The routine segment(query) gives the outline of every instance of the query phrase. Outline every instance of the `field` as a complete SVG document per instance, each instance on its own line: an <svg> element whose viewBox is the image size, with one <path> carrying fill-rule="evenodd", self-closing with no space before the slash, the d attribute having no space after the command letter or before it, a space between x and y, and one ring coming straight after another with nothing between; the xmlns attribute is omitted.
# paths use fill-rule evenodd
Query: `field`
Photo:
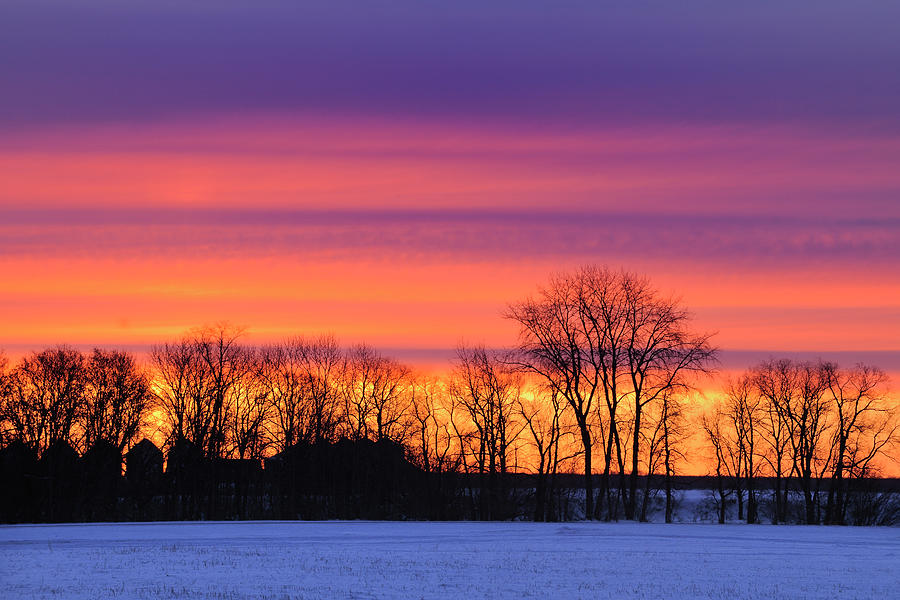
<svg viewBox="0 0 900 600"><path fill-rule="evenodd" d="M896 598L900 590L900 528L859 528L685 524L581 523L263 522L169 523L0 526L0 597L7 599L60 598L184 598L188 599L389 598L499 597L666 598Z"/></svg>

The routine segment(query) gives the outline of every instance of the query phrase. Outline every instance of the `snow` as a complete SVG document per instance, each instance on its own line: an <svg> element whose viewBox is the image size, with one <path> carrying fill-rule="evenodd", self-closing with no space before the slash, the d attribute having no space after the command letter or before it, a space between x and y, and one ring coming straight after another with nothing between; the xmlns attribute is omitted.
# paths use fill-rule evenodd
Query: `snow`
<svg viewBox="0 0 900 600"><path fill-rule="evenodd" d="M537 597L626 598L896 598L900 592L900 528L860 528L748 525L599 523L353 522L187 522L161 523L0 526L0 598L36 598L159 598L216 599L358 598Z"/></svg>

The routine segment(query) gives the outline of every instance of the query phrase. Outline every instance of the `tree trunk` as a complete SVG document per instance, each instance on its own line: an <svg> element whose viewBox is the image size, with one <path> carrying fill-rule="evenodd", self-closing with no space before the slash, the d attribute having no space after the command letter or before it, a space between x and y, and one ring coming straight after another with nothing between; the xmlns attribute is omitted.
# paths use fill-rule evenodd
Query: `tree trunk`
<svg viewBox="0 0 900 600"><path fill-rule="evenodd" d="M753 446L751 445L748 451L747 468L747 524L753 524L758 522L757 505L755 493L755 488L753 464Z"/></svg>
<svg viewBox="0 0 900 600"><path fill-rule="evenodd" d="M806 522L810 525L816 524L817 521L815 513L815 507L813 495L810 489L804 489L804 495L806 514Z"/></svg>
<svg viewBox="0 0 900 600"><path fill-rule="evenodd" d="M622 443L618 435L618 431L616 431L616 451L617 465L619 469L619 475L618 498L612 508L614 512L613 519L618 521L618 509L620 502L623 508L624 508L628 501L627 492L627 478L621 447Z"/></svg>
<svg viewBox="0 0 900 600"><path fill-rule="evenodd" d="M667 472L665 478L665 523L673 523L673 512L674 508L673 504L672 487L672 478L667 468Z"/></svg>
<svg viewBox="0 0 900 600"><path fill-rule="evenodd" d="M534 521L541 522L546 520L545 514L546 482L546 474L540 472L536 483L535 504Z"/></svg>
<svg viewBox="0 0 900 600"><path fill-rule="evenodd" d="M748 524L752 524L756 523L758 519L757 512L757 507L754 487L752 477L748 481L748 493L747 506L746 521Z"/></svg>
<svg viewBox="0 0 900 600"><path fill-rule="evenodd" d="M606 520L609 521L613 520L615 512L614 500L612 493L611 478L610 474L613 455L613 446L614 436L617 436L617 429L615 423L615 413L612 412L610 418L610 429L606 446L606 452L604 460L604 469L602 482L603 490L606 496L606 508L607 506Z"/></svg>
<svg viewBox="0 0 900 600"><path fill-rule="evenodd" d="M777 524L782 521L781 490L782 480L781 471L776 469L775 478L775 483L774 494L775 506L773 516L773 524Z"/></svg>
<svg viewBox="0 0 900 600"><path fill-rule="evenodd" d="M843 476L843 457L846 451L846 441L841 433L834 472L830 482L827 501L825 519L825 524L834 524L841 521L837 516L840 512L842 480Z"/></svg>
<svg viewBox="0 0 900 600"><path fill-rule="evenodd" d="M578 424L580 425L584 454L585 513L584 518L590 521L593 517L593 486L591 460L591 441L590 432L585 422Z"/></svg>
<svg viewBox="0 0 900 600"><path fill-rule="evenodd" d="M781 520L783 523L787 522L789 493L789 485L790 481L788 477L783 480L782 496L782 500L781 504L782 510Z"/></svg>
<svg viewBox="0 0 900 600"><path fill-rule="evenodd" d="M626 519L634 520L635 516L635 511L638 471L639 465L640 433L640 429L641 413L640 404L636 404L632 449L632 468L630 476L629 489L629 497L626 504L625 513Z"/></svg>
<svg viewBox="0 0 900 600"><path fill-rule="evenodd" d="M718 524L725 524L726 518L726 496L724 486L724 479L721 475L717 477L719 500L719 507Z"/></svg>
<svg viewBox="0 0 900 600"><path fill-rule="evenodd" d="M640 522L647 522L647 516L649 505L650 496L651 482L650 474L648 473L646 477L642 502L640 518Z"/></svg>

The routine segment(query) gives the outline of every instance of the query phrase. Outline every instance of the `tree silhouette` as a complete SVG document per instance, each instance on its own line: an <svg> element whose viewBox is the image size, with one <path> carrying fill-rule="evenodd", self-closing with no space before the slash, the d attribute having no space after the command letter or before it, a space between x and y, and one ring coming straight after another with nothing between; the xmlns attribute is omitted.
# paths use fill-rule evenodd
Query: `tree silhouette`
<svg viewBox="0 0 900 600"><path fill-rule="evenodd" d="M574 413L579 429L584 455L586 517L594 516L592 465L592 405L602 397L606 405L605 419L598 424L606 440L602 484L608 500L608 515L612 516L610 474L614 451L624 478L625 439L620 434L620 407L627 402L631 408L630 441L631 470L627 485L620 486L626 517L634 520L643 434L642 419L645 407L689 386L689 374L706 372L716 353L709 342L710 336L690 332L690 316L675 299L664 298L651 287L647 279L628 272L615 272L605 267L585 266L573 273L555 276L546 287L540 288L538 298L510 305L505 316L520 325L519 364L542 378L565 399Z"/></svg>
<svg viewBox="0 0 900 600"><path fill-rule="evenodd" d="M101 440L111 443L120 453L125 451L139 435L152 400L149 383L149 376L138 367L133 356L127 353L115 350L109 351L94 348L86 363L84 398L78 419L82 435L80 446L86 451L92 448Z"/></svg>
<svg viewBox="0 0 900 600"><path fill-rule="evenodd" d="M450 373L442 377L422 375L365 343L343 348L333 336L299 337L261 347L246 344L241 329L225 324L201 327L151 349L148 369L127 352L96 348L87 355L64 345L30 353L13 365L0 352L0 462L4 484L0 498L0 518L7 521L76 519L179 518L529 518L545 520L569 517L651 519L651 500L665 487L665 521L674 521L676 474L693 427L709 444L719 522L727 521L727 505L735 499L738 518L753 524L770 513L774 522L889 524L900 519L900 506L875 478L900 439L900 411L885 374L877 368L771 358L728 380L711 414L696 414L697 378L708 373L716 356L708 335L692 332L690 316L677 299L662 296L644 277L595 265L554 276L535 296L508 306L504 316L519 326L519 340L512 352L460 345ZM584 513L570 509L577 501L575 480L584 488ZM599 490L594 488L594 457L602 461ZM126 452L126 475L122 478L122 452Z"/></svg>
<svg viewBox="0 0 900 600"><path fill-rule="evenodd" d="M83 401L86 376L84 357L77 351L65 346L58 347L34 353L22 359L9 376L6 397L3 403L3 420L11 437L22 441L40 453L57 444L74 442L76 421Z"/></svg>

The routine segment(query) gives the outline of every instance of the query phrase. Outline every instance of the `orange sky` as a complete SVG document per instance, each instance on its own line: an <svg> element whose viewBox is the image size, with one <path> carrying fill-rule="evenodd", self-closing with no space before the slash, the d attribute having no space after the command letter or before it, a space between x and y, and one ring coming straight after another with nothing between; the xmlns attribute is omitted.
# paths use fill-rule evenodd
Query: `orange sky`
<svg viewBox="0 0 900 600"><path fill-rule="evenodd" d="M663 293L677 294L694 314L697 330L714 331L726 372L778 355L875 364L900 379L900 134L895 7L824 5L814 13L795 7L661 7L654 11L570 5L552 11L454 3L438 10L401 2L388 11L279 5L266 11L238 3L214 10L171 3L85 3L80 9L50 0L12 4L0 22L5 58L0 64L0 345L12 357L55 343L124 347L140 353L197 325L225 320L248 328L248 340L262 342L300 333L334 332L344 343L366 341L417 366L442 369L460 340L503 346L513 343L516 330L499 316L506 304L533 292L551 273L592 262L647 274Z"/></svg>
<svg viewBox="0 0 900 600"><path fill-rule="evenodd" d="M636 126L580 131L499 126L482 128L421 120L346 119L269 114L125 124L49 126L15 131L0 140L0 235L0 264L5 275L0 300L0 344L13 354L51 343L121 345L139 350L202 323L224 320L247 326L252 339L266 341L299 332L333 332L346 342L369 341L412 361L434 361L463 339L501 346L511 343L515 330L498 316L506 304L532 292L550 273L592 261L647 273L662 291L679 295L696 316L697 329L717 331L716 344L734 355L725 362L730 368L768 353L799 352L852 362L874 358L890 371L900 370L900 242L897 230L900 208L888 192L900 186L900 141L890 136L868 137L787 126Z"/></svg>
<svg viewBox="0 0 900 600"><path fill-rule="evenodd" d="M0 153L4 283L0 306L0 342L11 352L52 343L145 346L202 323L224 319L248 326L252 339L267 340L298 332L329 331L348 341L364 340L399 351L452 348L461 339L505 346L515 331L498 316L505 304L532 292L550 273L592 261L648 273L663 292L679 294L696 315L698 329L717 331L716 344L729 351L834 353L852 362L856 353L883 351L886 369L900 369L900 273L896 224L900 208L872 199L865 216L834 192L848 186L856 194L898 186L900 177L884 157L900 157L900 144L888 138L871 143L798 131L678 127L659 131L609 131L595 137L530 131L469 131L441 126L362 121L354 124L272 118L121 127L43 129L6 138ZM731 200L731 190L759 198L754 201Z"/></svg>

